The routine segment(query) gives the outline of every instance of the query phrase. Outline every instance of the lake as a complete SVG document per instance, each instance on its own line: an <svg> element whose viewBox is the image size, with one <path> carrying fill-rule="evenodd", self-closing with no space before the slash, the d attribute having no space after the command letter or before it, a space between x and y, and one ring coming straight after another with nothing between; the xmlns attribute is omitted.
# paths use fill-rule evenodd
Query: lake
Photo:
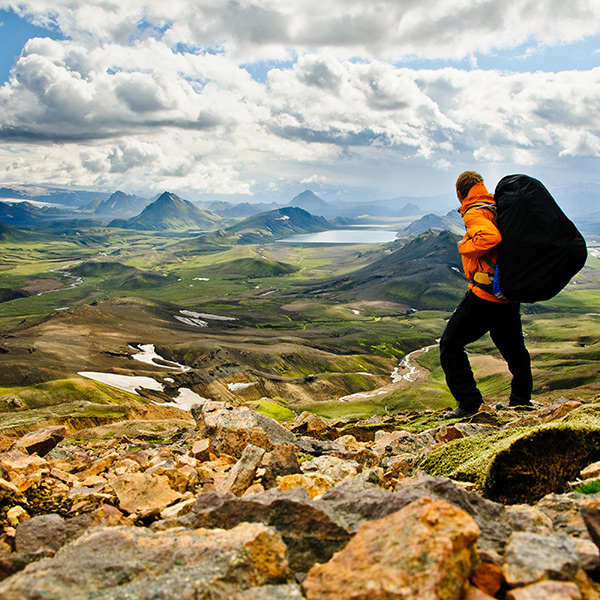
<svg viewBox="0 0 600 600"><path fill-rule="evenodd" d="M326 244L373 244L388 243L396 240L397 231L364 229L341 229L339 230L329 230L320 232L305 234L299 234L283 239L277 241L281 243L303 243Z"/></svg>

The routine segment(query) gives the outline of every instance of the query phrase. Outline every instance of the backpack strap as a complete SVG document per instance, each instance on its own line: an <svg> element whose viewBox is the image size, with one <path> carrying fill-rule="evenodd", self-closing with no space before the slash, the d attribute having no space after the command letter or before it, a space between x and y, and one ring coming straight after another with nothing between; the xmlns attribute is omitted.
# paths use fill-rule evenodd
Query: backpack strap
<svg viewBox="0 0 600 600"><path fill-rule="evenodd" d="M484 208L489 210L496 216L497 212L495 203L493 204L482 202L478 202L480 203L475 203L470 206L464 211L463 216L468 212L473 209L480 209Z"/></svg>

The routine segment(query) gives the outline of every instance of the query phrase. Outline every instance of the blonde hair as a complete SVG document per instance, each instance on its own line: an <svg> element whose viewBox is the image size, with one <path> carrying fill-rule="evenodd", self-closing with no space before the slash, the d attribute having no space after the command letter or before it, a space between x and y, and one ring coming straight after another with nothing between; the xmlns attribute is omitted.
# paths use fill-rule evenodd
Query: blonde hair
<svg viewBox="0 0 600 600"><path fill-rule="evenodd" d="M471 188L475 185L484 181L482 175L477 172L473 171L466 171L460 174L456 182L456 190L460 193L463 198L466 198Z"/></svg>

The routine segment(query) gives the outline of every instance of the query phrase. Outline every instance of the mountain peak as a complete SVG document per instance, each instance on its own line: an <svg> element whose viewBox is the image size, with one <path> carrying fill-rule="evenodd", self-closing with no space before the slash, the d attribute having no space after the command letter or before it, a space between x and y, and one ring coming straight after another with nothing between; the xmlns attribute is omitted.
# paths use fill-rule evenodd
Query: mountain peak
<svg viewBox="0 0 600 600"><path fill-rule="evenodd" d="M322 215L324 210L325 211L331 208L329 203L318 196L310 190L306 190L296 196L288 203L287 207L299 207L315 215Z"/></svg>

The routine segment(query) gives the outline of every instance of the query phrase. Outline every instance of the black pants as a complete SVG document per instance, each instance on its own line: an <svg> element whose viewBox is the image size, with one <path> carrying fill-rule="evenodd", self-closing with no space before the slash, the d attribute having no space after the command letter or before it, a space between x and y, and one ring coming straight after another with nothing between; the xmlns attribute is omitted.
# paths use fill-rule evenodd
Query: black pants
<svg viewBox="0 0 600 600"><path fill-rule="evenodd" d="M447 385L461 408L474 411L482 404L482 396L477 387L465 349L466 345L477 340L489 331L492 340L507 363L512 376L510 405L529 403L533 386L530 357L523 340L519 303L508 304L486 301L469 291L458 306L447 324L440 343L440 355L441 365L445 373Z"/></svg>

